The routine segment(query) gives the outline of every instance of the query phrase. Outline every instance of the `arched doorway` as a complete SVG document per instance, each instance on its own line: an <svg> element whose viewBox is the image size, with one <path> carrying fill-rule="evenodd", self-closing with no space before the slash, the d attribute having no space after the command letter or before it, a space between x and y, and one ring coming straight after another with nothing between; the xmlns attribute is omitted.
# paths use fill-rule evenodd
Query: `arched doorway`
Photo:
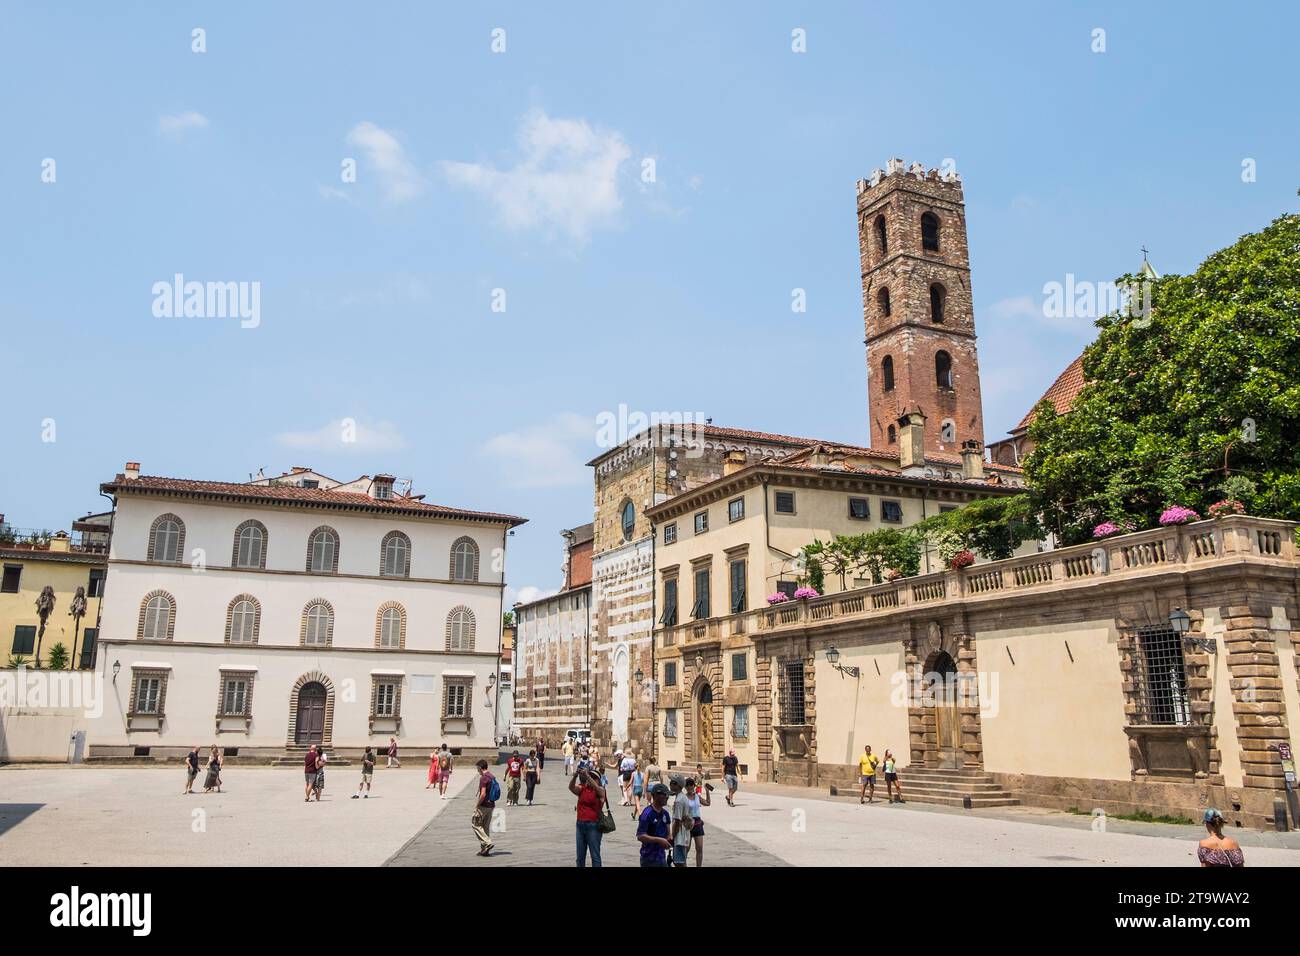
<svg viewBox="0 0 1300 956"><path fill-rule="evenodd" d="M325 725L327 693L325 686L316 680L303 685L298 691L297 702L295 743L304 746L323 743Z"/></svg>
<svg viewBox="0 0 1300 956"><path fill-rule="evenodd" d="M710 684L705 680L699 686L697 693L696 713L697 717L696 749L697 763L706 763L714 759L713 736L713 696Z"/></svg>
<svg viewBox="0 0 1300 956"><path fill-rule="evenodd" d="M957 667L950 655L943 651L935 651L925 665L926 705L932 710L934 718L936 766L943 770L961 768L965 762L961 742L961 721L958 706L958 694Z"/></svg>

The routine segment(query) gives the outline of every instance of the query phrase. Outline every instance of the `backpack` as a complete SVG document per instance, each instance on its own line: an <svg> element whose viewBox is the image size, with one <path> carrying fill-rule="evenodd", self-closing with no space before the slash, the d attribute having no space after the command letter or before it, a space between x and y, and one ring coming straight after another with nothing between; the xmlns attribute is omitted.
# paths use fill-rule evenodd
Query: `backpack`
<svg viewBox="0 0 1300 956"><path fill-rule="evenodd" d="M500 799L501 791L499 783L495 777L492 777L490 786L488 789L487 800L494 803Z"/></svg>

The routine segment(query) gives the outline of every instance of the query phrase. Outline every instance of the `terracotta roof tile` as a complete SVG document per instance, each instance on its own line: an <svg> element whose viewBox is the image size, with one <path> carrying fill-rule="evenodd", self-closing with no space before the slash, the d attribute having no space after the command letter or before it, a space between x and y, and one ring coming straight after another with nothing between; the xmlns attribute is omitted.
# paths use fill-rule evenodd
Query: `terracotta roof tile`
<svg viewBox="0 0 1300 956"><path fill-rule="evenodd" d="M1026 414L1015 430L1026 429L1033 419L1035 407L1045 399L1051 401L1055 410L1058 415L1068 412L1085 384L1081 353L1058 377L1042 396Z"/></svg>
<svg viewBox="0 0 1300 956"><path fill-rule="evenodd" d="M341 506L388 513L434 517L459 518L507 523L512 526L523 524L527 519L511 515L462 509L430 504L411 498L374 499L367 494L287 485L265 485L184 479L158 476L142 476L129 480L119 473L114 480L101 486L101 491L133 493L153 491L230 499Z"/></svg>

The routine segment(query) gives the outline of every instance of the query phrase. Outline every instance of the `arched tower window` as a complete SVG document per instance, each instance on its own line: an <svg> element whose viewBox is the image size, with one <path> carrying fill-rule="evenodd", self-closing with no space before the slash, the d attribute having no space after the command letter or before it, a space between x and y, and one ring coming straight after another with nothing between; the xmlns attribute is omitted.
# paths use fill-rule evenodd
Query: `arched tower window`
<svg viewBox="0 0 1300 956"><path fill-rule="evenodd" d="M891 314L891 309L889 292L887 288L881 288L877 294L879 310L881 317L888 318Z"/></svg>
<svg viewBox="0 0 1300 956"><path fill-rule="evenodd" d="M932 324L943 324L945 319L946 290L940 283L935 283L930 286L930 310Z"/></svg>
<svg viewBox="0 0 1300 956"><path fill-rule="evenodd" d="M883 387L885 391L892 391L895 387L894 366L892 356L886 355L882 362L882 369Z"/></svg>
<svg viewBox="0 0 1300 956"><path fill-rule="evenodd" d="M621 511L621 528L624 541L631 541L635 530L635 508L631 500L626 500L623 505Z"/></svg>
<svg viewBox="0 0 1300 956"><path fill-rule="evenodd" d="M935 365L936 383L940 388L949 389L953 388L953 373L951 356L945 351L938 351L935 356Z"/></svg>
<svg viewBox="0 0 1300 956"><path fill-rule="evenodd" d="M883 214L877 216L874 222L874 227L876 235L879 254L882 259L888 254L888 240L886 220Z"/></svg>
<svg viewBox="0 0 1300 956"><path fill-rule="evenodd" d="M887 437L888 443L892 445L896 442L896 427L892 424L887 427Z"/></svg>
<svg viewBox="0 0 1300 956"><path fill-rule="evenodd" d="M936 252L940 251L940 219L934 214L926 211L921 218L922 247L924 251Z"/></svg>

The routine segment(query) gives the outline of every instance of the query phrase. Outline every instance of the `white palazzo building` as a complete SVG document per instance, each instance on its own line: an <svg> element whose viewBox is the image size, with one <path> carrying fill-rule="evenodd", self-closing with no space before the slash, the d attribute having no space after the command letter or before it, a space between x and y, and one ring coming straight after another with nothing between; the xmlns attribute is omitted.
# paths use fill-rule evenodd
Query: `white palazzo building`
<svg viewBox="0 0 1300 956"><path fill-rule="evenodd" d="M385 750L392 736L414 756L444 742L459 752L494 752L494 722L501 640L505 548L508 532L524 518L434 505L395 490L393 477L380 475L342 483L301 467L274 478L237 483L140 476L138 463L128 463L125 472L101 487L116 503L96 665L107 691L103 714L89 724L90 756L171 756L214 743L242 758L294 754L314 743L348 755L370 744Z"/></svg>

